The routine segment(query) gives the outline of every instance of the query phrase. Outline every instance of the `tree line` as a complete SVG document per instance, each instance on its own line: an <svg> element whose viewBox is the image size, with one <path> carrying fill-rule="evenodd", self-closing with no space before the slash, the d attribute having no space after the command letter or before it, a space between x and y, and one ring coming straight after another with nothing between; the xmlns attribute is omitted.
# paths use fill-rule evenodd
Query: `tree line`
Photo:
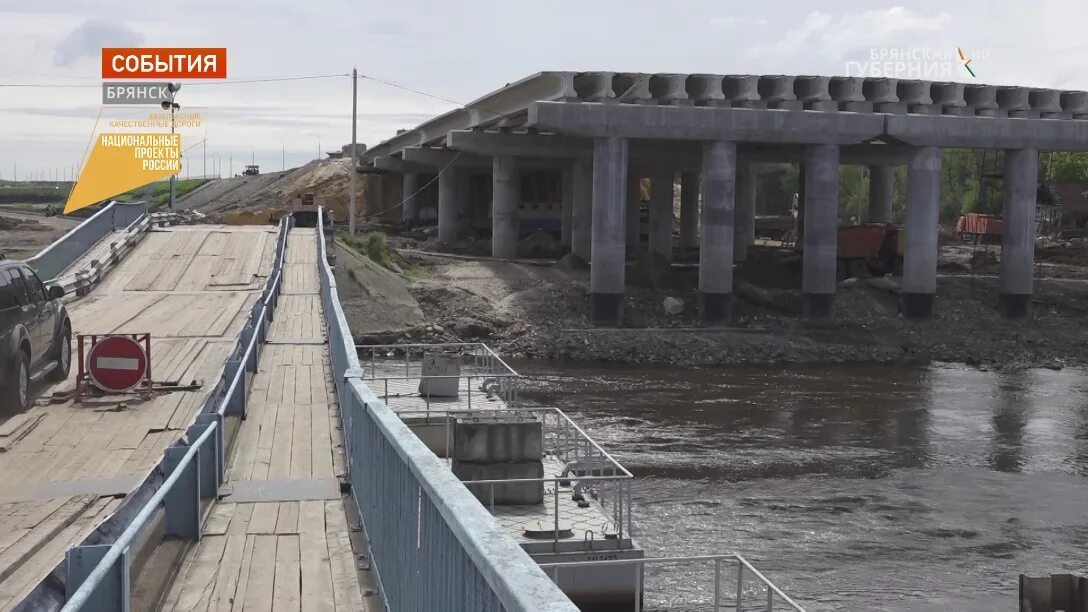
<svg viewBox="0 0 1088 612"><path fill-rule="evenodd" d="M959 215L971 212L1000 214L1002 203L1002 182L1000 177L1003 167L1003 150L943 149L942 154L942 173L940 217L942 223L953 223ZM798 191L799 168L796 164L780 171L760 175L757 190L757 215L788 215L794 194ZM869 194L869 174L867 166L841 165L839 176L839 209L840 221L845 223L866 218ZM1088 190L1088 153L1072 152L1046 152L1039 156L1039 178L1044 181L1074 181L1082 183ZM902 222L906 198L906 165L895 166L895 185L893 195L893 208L898 222Z"/></svg>

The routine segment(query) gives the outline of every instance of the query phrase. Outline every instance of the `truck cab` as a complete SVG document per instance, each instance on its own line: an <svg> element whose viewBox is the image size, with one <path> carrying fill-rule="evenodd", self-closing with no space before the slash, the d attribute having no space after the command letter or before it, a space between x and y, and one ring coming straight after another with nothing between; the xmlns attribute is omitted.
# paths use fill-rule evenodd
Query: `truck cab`
<svg viewBox="0 0 1088 612"><path fill-rule="evenodd" d="M46 286L25 262L4 260L0 264L0 412L9 413L20 412L30 407L30 385L43 378L57 381L64 380L68 375L71 363L71 322L61 299L64 295L64 288L57 286Z"/></svg>

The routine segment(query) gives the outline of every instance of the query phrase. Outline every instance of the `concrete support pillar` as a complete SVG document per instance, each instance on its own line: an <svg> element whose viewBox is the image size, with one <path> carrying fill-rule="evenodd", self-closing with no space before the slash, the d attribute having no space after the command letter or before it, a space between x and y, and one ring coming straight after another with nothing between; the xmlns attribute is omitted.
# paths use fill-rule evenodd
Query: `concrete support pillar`
<svg viewBox="0 0 1088 612"><path fill-rule="evenodd" d="M628 248L637 248L640 244L641 231L640 224L641 190L640 186L641 182L640 174L632 169L629 169L626 181L627 206L626 221L626 240Z"/></svg>
<svg viewBox="0 0 1088 612"><path fill-rule="evenodd" d="M806 199L805 195L806 185L806 169L804 163L799 163L798 168L797 209L795 213L796 241L796 245L803 245L804 240L805 218L805 207Z"/></svg>
<svg viewBox="0 0 1088 612"><path fill-rule="evenodd" d="M626 214L628 207L628 141L622 137L595 138L592 178L592 254L590 289L591 295L591 324L605 326L618 326L622 323L625 280L625 261L626 253L625 240Z"/></svg>
<svg viewBox="0 0 1088 612"><path fill-rule="evenodd" d="M589 160L578 159L573 163L572 172L572 228L571 247L572 253L582 261L588 264L591 258L593 202L593 162Z"/></svg>
<svg viewBox="0 0 1088 612"><path fill-rule="evenodd" d="M409 226L419 223L422 194L417 194L424 185L423 176L417 173L404 173L402 181L402 197L404 202L402 210L402 219L403 223Z"/></svg>
<svg viewBox="0 0 1088 612"><path fill-rule="evenodd" d="M438 238L440 243L453 244L457 238L458 213L460 209L459 197L462 196L460 171L455 166L448 166L438 177Z"/></svg>
<svg viewBox="0 0 1088 612"><path fill-rule="evenodd" d="M936 276L938 251L938 234L941 168L941 153L938 147L920 147L912 153L908 167L906 203L904 265L901 305L901 311L906 318L931 318L935 310Z"/></svg>
<svg viewBox="0 0 1088 612"><path fill-rule="evenodd" d="M735 225L733 262L738 263L746 260L748 249L754 242L755 203L756 197L756 175L751 164L740 164L737 185L735 215Z"/></svg>
<svg viewBox="0 0 1088 612"><path fill-rule="evenodd" d="M890 223L894 222L893 207L894 181L894 167L885 165L869 166L869 175L870 185L869 196L868 221L875 223Z"/></svg>
<svg viewBox="0 0 1088 612"><path fill-rule="evenodd" d="M701 213L701 224L699 275L699 311L703 322L709 325L719 325L729 322L733 274L733 251L735 196L737 171L736 143L727 141L705 142L703 148L703 203Z"/></svg>
<svg viewBox="0 0 1088 612"><path fill-rule="evenodd" d="M495 156L493 160L493 184L492 195L493 199L492 218L492 256L500 258L514 258L517 254L518 230L518 208L520 200L520 189L515 159L511 156Z"/></svg>
<svg viewBox="0 0 1088 612"><path fill-rule="evenodd" d="M461 237L475 234L473 219L475 206L473 186L472 184L473 176L467 168L458 172L457 199L457 235Z"/></svg>
<svg viewBox="0 0 1088 612"><path fill-rule="evenodd" d="M560 172L561 216L561 244L569 250L572 244L573 214L573 178L571 165L566 165Z"/></svg>
<svg viewBox="0 0 1088 612"><path fill-rule="evenodd" d="M680 226L680 247L685 248L695 248L698 244L699 222L699 175L695 172L683 171L681 175L680 183L681 195Z"/></svg>
<svg viewBox="0 0 1088 612"><path fill-rule="evenodd" d="M803 298L805 315L810 318L830 318L832 311L836 284L837 244L837 215L839 180L839 147L835 145L810 145L806 148L803 172L804 180L804 200L802 204L804 217L803 236Z"/></svg>
<svg viewBox="0 0 1088 612"><path fill-rule="evenodd" d="M1038 151L1034 149L1006 150L1004 166L1002 245L1000 268L999 310L1002 316L1012 319L1030 318L1031 314L1031 301L1033 288L1034 242L1038 173Z"/></svg>
<svg viewBox="0 0 1088 612"><path fill-rule="evenodd" d="M673 198L674 174L672 170L662 169L655 172L651 178L651 195L649 205L649 251L662 257L669 262L673 261L672 246L672 233L674 221L673 208Z"/></svg>

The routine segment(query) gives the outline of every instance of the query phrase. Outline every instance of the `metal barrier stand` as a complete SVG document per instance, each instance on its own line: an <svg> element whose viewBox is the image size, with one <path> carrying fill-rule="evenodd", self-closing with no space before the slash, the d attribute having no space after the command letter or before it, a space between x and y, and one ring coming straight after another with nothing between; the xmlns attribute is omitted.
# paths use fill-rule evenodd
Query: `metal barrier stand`
<svg viewBox="0 0 1088 612"><path fill-rule="evenodd" d="M649 565L688 565L704 563L713 564L713 600L709 602L685 602L684 609L707 606L715 612L730 609L740 612L745 609L745 575L750 574L760 586L757 590L765 592L763 608L766 612L773 612L779 602L784 608L799 612L806 612L803 608L754 567L740 553L729 554L677 557L622 559L540 564L558 584L562 571L576 568L610 566L637 566L640 571L634 572L636 589L632 609L636 612L643 610L643 590L645 586L645 568ZM737 572L736 591L732 603L726 603L723 599L721 584L723 562L735 563Z"/></svg>

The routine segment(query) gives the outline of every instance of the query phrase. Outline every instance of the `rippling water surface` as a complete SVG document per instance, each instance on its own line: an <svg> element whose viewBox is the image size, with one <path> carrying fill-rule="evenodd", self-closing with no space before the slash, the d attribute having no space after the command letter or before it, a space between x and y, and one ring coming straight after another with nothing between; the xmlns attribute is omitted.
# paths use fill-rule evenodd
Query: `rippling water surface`
<svg viewBox="0 0 1088 612"><path fill-rule="evenodd" d="M635 474L634 511L636 538L652 557L740 551L809 610L1016 610L1018 574L1086 573L1088 562L1088 378L1083 370L992 373L956 366L917 368L854 365L815 368L702 370L610 368L517 363L521 374L539 378L523 396L531 402L562 407ZM706 570L679 569L651 572L651 601L678 610L681 602L707 597L711 576Z"/></svg>

